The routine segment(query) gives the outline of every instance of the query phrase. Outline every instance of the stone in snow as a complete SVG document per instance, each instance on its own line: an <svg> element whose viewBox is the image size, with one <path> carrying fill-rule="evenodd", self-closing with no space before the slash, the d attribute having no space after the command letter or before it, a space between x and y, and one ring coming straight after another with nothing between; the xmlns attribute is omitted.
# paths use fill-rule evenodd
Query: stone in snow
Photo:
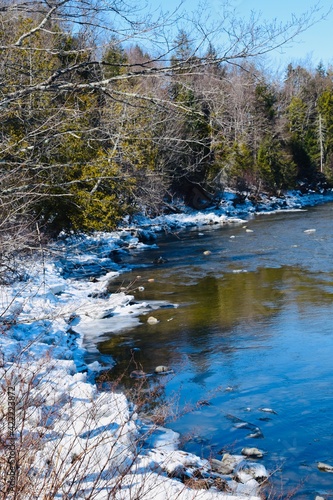
<svg viewBox="0 0 333 500"><path fill-rule="evenodd" d="M261 464L255 462L251 462L244 460L238 464L235 469L235 477L239 479L242 483L245 478L245 476L249 477L249 476L253 478L259 482L263 482L269 475L266 468Z"/></svg>
<svg viewBox="0 0 333 500"><path fill-rule="evenodd" d="M221 474L226 475L231 474L235 468L239 463L243 461L243 457L238 455L230 455L229 453L225 453L221 461L216 459L212 459L211 461L211 465L212 469L213 470Z"/></svg>

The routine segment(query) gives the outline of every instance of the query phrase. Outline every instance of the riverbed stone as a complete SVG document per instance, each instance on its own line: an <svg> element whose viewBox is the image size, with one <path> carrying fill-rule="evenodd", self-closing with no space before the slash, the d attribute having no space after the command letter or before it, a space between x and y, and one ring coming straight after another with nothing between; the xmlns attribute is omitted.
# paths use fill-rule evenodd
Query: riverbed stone
<svg viewBox="0 0 333 500"><path fill-rule="evenodd" d="M148 244L149 245L155 243L157 237L155 233L151 231L140 229L136 229L133 233L134 237L138 238L138 241L144 244Z"/></svg>
<svg viewBox="0 0 333 500"><path fill-rule="evenodd" d="M259 491L260 486L259 484L254 478L248 477L248 479L243 482L237 482L235 486L234 493L238 495L247 496L257 495Z"/></svg>
<svg viewBox="0 0 333 500"><path fill-rule="evenodd" d="M157 258L152 262L156 265L159 265L164 264L168 262L168 259L164 257L161 256Z"/></svg>
<svg viewBox="0 0 333 500"><path fill-rule="evenodd" d="M317 466L320 471L326 472L333 473L333 467L332 465L321 462L318 462Z"/></svg>
<svg viewBox="0 0 333 500"><path fill-rule="evenodd" d="M159 323L158 319L152 316L150 316L149 318L148 316L147 323L152 325L155 324Z"/></svg>
<svg viewBox="0 0 333 500"><path fill-rule="evenodd" d="M223 475L227 475L232 473L239 462L243 461L243 457L238 455L232 455L226 452L223 456L222 460L213 459L211 460L211 464L212 470L213 470Z"/></svg>
<svg viewBox="0 0 333 500"><path fill-rule="evenodd" d="M245 481L245 482L249 480L249 478L253 478L260 483L267 479L269 475L266 468L261 464L255 462L251 462L243 459L240 463L238 463L235 469L235 478L241 481L241 482Z"/></svg>
<svg viewBox="0 0 333 500"><path fill-rule="evenodd" d="M251 457L262 458L264 454L264 451L259 449L255 447L246 447L241 450L242 455L249 457Z"/></svg>
<svg viewBox="0 0 333 500"><path fill-rule="evenodd" d="M161 365L160 365L156 367L154 371L156 372L154 373L161 373L170 372L171 370L171 368L167 366Z"/></svg>
<svg viewBox="0 0 333 500"><path fill-rule="evenodd" d="M141 378L145 378L147 375L144 371L140 370L135 370L130 373L130 378L140 379Z"/></svg>

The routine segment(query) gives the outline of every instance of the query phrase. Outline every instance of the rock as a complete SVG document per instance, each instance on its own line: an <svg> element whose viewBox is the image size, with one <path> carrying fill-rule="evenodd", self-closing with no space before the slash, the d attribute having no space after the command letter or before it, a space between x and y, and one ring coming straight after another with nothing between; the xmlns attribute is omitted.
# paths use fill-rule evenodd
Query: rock
<svg viewBox="0 0 333 500"><path fill-rule="evenodd" d="M205 400L199 400L197 403L197 407L210 406L211 406L211 403L209 401Z"/></svg>
<svg viewBox="0 0 333 500"><path fill-rule="evenodd" d="M233 464L225 464L221 461L216 459L211 459L211 466L212 470L219 473L223 475L231 474L233 470Z"/></svg>
<svg viewBox="0 0 333 500"><path fill-rule="evenodd" d="M160 365L156 367L154 371L156 372L154 373L162 373L169 372L171 371L170 367L162 365Z"/></svg>
<svg viewBox="0 0 333 500"><path fill-rule="evenodd" d="M138 238L138 241L144 244L154 244L157 238L155 234L153 232L141 229L137 229L133 234L133 236Z"/></svg>
<svg viewBox="0 0 333 500"><path fill-rule="evenodd" d="M167 471L169 477L173 478L177 478L183 480L186 475L186 469L184 465L180 463L174 463L176 464L171 464L166 467Z"/></svg>
<svg viewBox="0 0 333 500"><path fill-rule="evenodd" d="M255 447L246 447L241 450L242 455L249 457L263 458L264 452L261 450Z"/></svg>
<svg viewBox="0 0 333 500"><path fill-rule="evenodd" d="M127 254L128 252L127 250L121 249L115 249L110 252L109 256L113 261L114 262L119 264L122 263L122 256Z"/></svg>
<svg viewBox="0 0 333 500"><path fill-rule="evenodd" d="M257 499L257 497L259 490L260 485L259 484L256 480L250 477L248 477L246 481L244 477L244 482L238 482L235 484L235 488L233 488L233 493L237 495L239 495L243 498L245 497L243 496L249 497L249 496L253 498L254 495Z"/></svg>
<svg viewBox="0 0 333 500"><path fill-rule="evenodd" d="M243 420L235 416L230 414L226 414L225 417L230 420L234 423L234 427L238 429L248 429L252 431L247 437L252 438L262 438L264 437L262 432L260 428L257 426L249 422Z"/></svg>
<svg viewBox="0 0 333 500"><path fill-rule="evenodd" d="M269 475L265 467L262 465L255 462L251 462L243 460L235 467L235 478L242 482L247 482L251 477L260 483L267 479Z"/></svg>
<svg viewBox="0 0 333 500"><path fill-rule="evenodd" d="M93 283L97 283L98 281L97 277L93 276L90 276L89 278L89 282Z"/></svg>
<svg viewBox="0 0 333 500"><path fill-rule="evenodd" d="M159 323L158 319L152 316L150 316L149 318L148 316L147 323L152 325L155 324Z"/></svg>
<svg viewBox="0 0 333 500"><path fill-rule="evenodd" d="M333 473L333 466L328 464L326 464L322 462L318 462L317 466L320 471L326 472Z"/></svg>
<svg viewBox="0 0 333 500"><path fill-rule="evenodd" d="M258 426L255 431L247 435L248 438L253 438L255 439L262 438L264 437L261 430L260 430Z"/></svg>
<svg viewBox="0 0 333 500"><path fill-rule="evenodd" d="M141 379L139 378L144 378L148 375L146 373L141 370L135 370L130 373L130 378Z"/></svg>
<svg viewBox="0 0 333 500"><path fill-rule="evenodd" d="M232 473L237 465L244 460L242 456L234 455L230 455L229 453L225 453L221 461L216 459L212 459L210 463L211 463L211 467L213 471L217 472L223 475L227 475Z"/></svg>
<svg viewBox="0 0 333 500"><path fill-rule="evenodd" d="M162 257L163 256L161 256L157 258L152 262L157 265L163 264L168 262L168 260L167 259Z"/></svg>
<svg viewBox="0 0 333 500"><path fill-rule="evenodd" d="M277 412L270 408L265 407L263 408L259 408L260 411L268 413L275 414L277 415Z"/></svg>

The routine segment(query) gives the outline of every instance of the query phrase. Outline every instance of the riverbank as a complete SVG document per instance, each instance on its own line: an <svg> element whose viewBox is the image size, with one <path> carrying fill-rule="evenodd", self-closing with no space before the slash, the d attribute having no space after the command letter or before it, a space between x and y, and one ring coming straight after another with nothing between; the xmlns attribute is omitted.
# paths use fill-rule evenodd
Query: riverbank
<svg viewBox="0 0 333 500"><path fill-rule="evenodd" d="M123 253L135 255L151 245L156 245L155 235L161 231L177 231L187 227L239 223L260 207L249 204L237 205L229 195L216 209L203 212L185 211L151 220L140 217L113 233L60 239L54 246L45 249L28 264L21 265L21 280L1 288L1 344L2 360L1 373L2 387L1 406L4 415L7 407L8 387L14 387L16 396L14 445L17 459L20 463L20 475L15 477L17 489L21 488L25 498L42 497L42 492L53 491L61 498L67 495L83 498L221 498L255 498L258 494L258 482L236 463L244 458L237 458L229 472L212 470L208 462L190 454L177 450L178 436L173 432L159 429L150 437L151 448L143 448L141 431L152 433L142 427L135 412L122 393L99 393L94 383L95 376L103 367L96 362L87 364L85 360L86 348L92 345L90 341L110 330L119 331L125 327L139 324L139 315L149 314L163 305L161 302L147 303L140 301L140 289L135 283L127 290L112 294L106 292L109 279L126 270L118 257ZM314 194L307 197L293 196L264 203L259 211L301 209L305 206L332 200L331 195L323 196ZM8 459L9 445L1 450L1 459ZM9 487L8 478L2 475L2 490ZM2 436L7 432L7 424L3 418ZM194 486L211 489L191 490L189 484ZM230 492L220 492L227 486ZM237 482L232 478L237 473Z"/></svg>

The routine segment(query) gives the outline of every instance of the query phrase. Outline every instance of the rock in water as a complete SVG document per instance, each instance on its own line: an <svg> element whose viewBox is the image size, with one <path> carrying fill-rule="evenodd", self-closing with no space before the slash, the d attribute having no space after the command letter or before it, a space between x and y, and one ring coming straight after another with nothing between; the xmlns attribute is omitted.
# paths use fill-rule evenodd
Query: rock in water
<svg viewBox="0 0 333 500"><path fill-rule="evenodd" d="M134 379L144 378L148 375L147 374L141 370L135 370L130 373L130 378L136 378Z"/></svg>
<svg viewBox="0 0 333 500"><path fill-rule="evenodd" d="M158 366L154 369L155 373L160 373L171 372L171 371L170 367L162 365Z"/></svg>
<svg viewBox="0 0 333 500"><path fill-rule="evenodd" d="M155 243L156 239L157 239L156 235L152 232L147 230L138 229L134 232L133 236L137 237L139 242L146 244L151 244Z"/></svg>
<svg viewBox="0 0 333 500"><path fill-rule="evenodd" d="M270 408L265 407L263 408L259 408L260 411L273 414L277 414L277 412Z"/></svg>
<svg viewBox="0 0 333 500"><path fill-rule="evenodd" d="M157 324L159 322L158 319L152 316L150 316L149 318L148 316L147 323L152 325L154 324Z"/></svg>
<svg viewBox="0 0 333 500"><path fill-rule="evenodd" d="M262 465L255 462L251 462L244 460L238 464L235 470L235 477L239 479L242 483L246 477L252 477L260 483L267 479L269 475L266 468Z"/></svg>
<svg viewBox="0 0 333 500"><path fill-rule="evenodd" d="M239 462L240 463L243 459L243 457L236 455L230 455L229 453L225 453L221 461L216 459L212 459L211 461L211 465L212 469L213 470L223 475L226 475L231 474Z"/></svg>
<svg viewBox="0 0 333 500"><path fill-rule="evenodd" d="M168 259L165 258L161 256L159 257L155 259L154 259L153 263L156 265L160 265L168 262Z"/></svg>
<svg viewBox="0 0 333 500"><path fill-rule="evenodd" d="M264 437L262 432L260 428L257 426L249 422L243 420L230 414L226 414L225 417L232 421L234 423L234 427L238 429L248 429L252 431L247 437L252 438L262 438Z"/></svg>
<svg viewBox="0 0 333 500"><path fill-rule="evenodd" d="M249 457L263 458L264 452L261 450L255 447L246 447L241 450L242 455Z"/></svg>
<svg viewBox="0 0 333 500"><path fill-rule="evenodd" d="M317 467L318 465L318 469L324 472L328 472L333 473L333 466L328 464L326 464L322 462L318 462Z"/></svg>

